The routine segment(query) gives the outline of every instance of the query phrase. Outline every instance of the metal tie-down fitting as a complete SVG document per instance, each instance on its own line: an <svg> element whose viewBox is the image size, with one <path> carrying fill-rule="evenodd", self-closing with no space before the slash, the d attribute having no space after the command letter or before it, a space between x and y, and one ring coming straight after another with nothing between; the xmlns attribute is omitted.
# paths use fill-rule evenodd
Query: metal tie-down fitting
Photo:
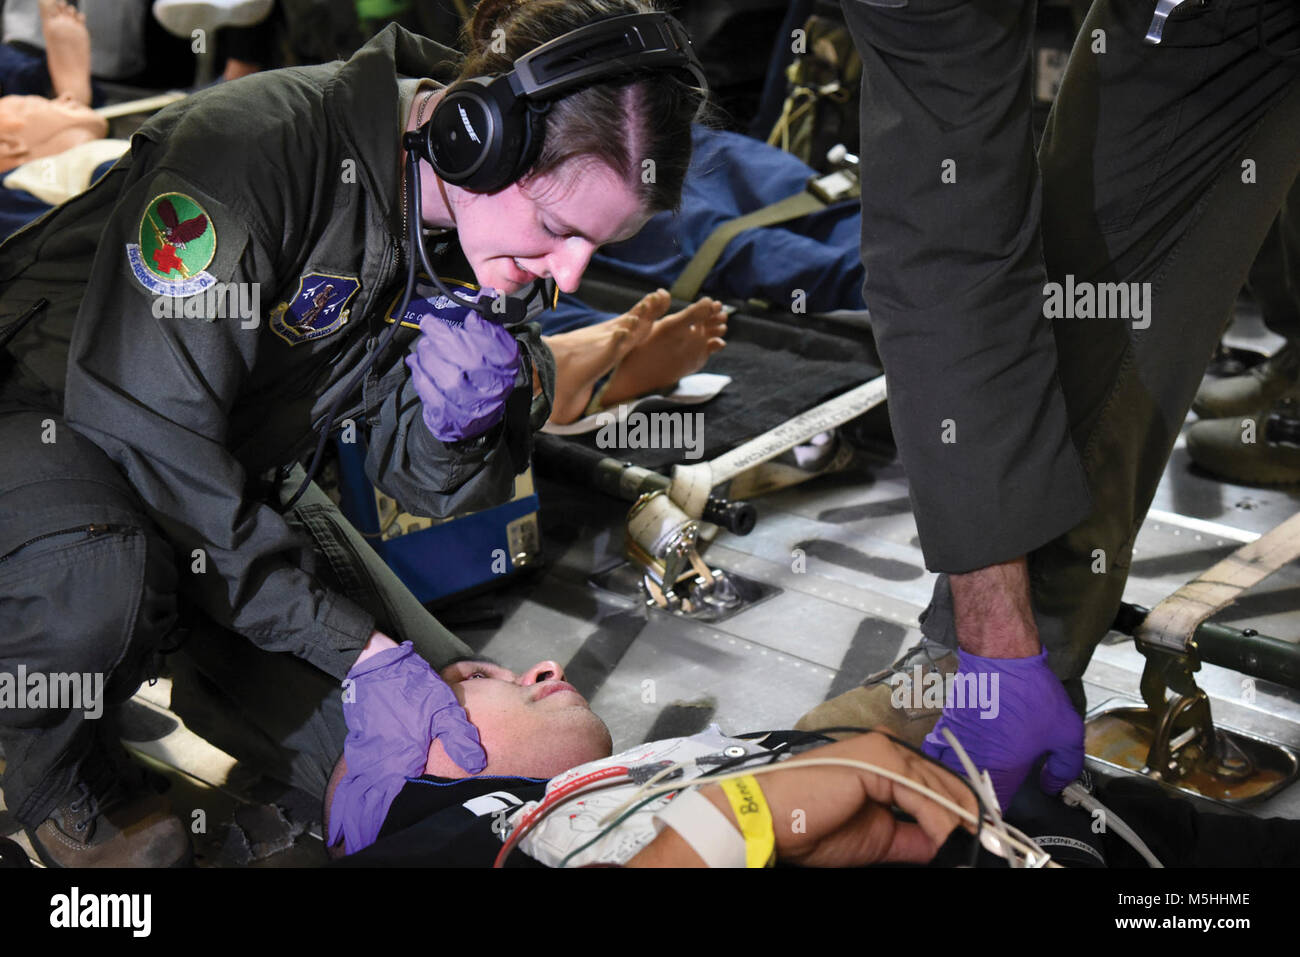
<svg viewBox="0 0 1300 957"><path fill-rule="evenodd" d="M694 585L698 593L707 594L724 578L720 571L710 569L698 553L700 525L676 505L662 489L641 496L630 510L626 525L625 554L641 570L643 582L655 605L666 610L692 613L697 609L689 594L683 595L678 587L684 580L688 586Z"/></svg>

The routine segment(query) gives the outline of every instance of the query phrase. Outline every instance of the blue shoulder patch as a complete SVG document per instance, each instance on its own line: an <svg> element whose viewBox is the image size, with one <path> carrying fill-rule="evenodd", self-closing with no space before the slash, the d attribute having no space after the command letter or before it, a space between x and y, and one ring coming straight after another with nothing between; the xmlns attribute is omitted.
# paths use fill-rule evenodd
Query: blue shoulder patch
<svg viewBox="0 0 1300 957"><path fill-rule="evenodd" d="M337 331L347 322L350 312L347 305L360 288L358 278L326 274L310 273L300 278L296 292L290 301L281 303L272 309L270 323L272 330L290 345L323 337Z"/></svg>

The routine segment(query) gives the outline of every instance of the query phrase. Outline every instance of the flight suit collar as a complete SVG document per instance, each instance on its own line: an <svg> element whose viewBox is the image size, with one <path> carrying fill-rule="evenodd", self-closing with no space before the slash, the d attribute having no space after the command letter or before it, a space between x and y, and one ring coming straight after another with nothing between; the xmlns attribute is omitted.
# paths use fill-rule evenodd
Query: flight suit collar
<svg viewBox="0 0 1300 957"><path fill-rule="evenodd" d="M392 23L358 50L338 71L326 90L326 101L338 128L343 131L346 149L357 158L362 180L395 237L401 233L400 139L405 127L405 117L399 117L398 77L428 77L445 84L454 80L462 60L461 53L434 41L411 33Z"/></svg>

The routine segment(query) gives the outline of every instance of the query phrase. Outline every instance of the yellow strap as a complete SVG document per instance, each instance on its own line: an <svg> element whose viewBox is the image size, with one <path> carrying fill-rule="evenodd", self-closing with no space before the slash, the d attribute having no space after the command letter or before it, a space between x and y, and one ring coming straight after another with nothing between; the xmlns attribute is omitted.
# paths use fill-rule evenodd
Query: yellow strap
<svg viewBox="0 0 1300 957"><path fill-rule="evenodd" d="M730 804L746 843L746 867L751 868L769 867L773 862L775 842L772 816L762 790L754 775L722 781L721 786Z"/></svg>

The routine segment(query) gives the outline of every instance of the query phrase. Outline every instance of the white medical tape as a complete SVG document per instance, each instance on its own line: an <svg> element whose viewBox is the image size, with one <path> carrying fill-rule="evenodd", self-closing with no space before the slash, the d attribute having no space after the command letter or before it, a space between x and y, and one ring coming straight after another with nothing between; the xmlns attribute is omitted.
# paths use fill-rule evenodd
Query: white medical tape
<svg viewBox="0 0 1300 957"><path fill-rule="evenodd" d="M654 815L654 819L675 830L696 852L710 868L746 868L746 846L744 838L732 822L706 797L697 790L691 790L678 796L665 808Z"/></svg>

